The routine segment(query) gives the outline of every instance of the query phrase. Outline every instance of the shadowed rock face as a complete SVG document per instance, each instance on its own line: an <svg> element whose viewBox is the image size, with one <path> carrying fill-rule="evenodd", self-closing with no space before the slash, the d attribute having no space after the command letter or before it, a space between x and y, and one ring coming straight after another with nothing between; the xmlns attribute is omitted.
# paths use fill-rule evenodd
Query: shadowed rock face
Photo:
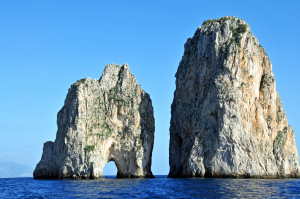
<svg viewBox="0 0 300 199"><path fill-rule="evenodd" d="M264 178L285 177L299 177L299 159L295 142L294 132L289 125L278 94L276 88L271 62L264 49L250 31L250 26L243 20L233 17L224 17L216 20L207 20L198 28L193 37L187 40L184 53L176 74L176 89L171 109L170 140L170 155L169 159L170 167L169 177L260 177Z"/></svg>
<svg viewBox="0 0 300 199"><path fill-rule="evenodd" d="M73 84L69 90L63 107L59 112L57 118L58 129L55 142L46 142L44 145L43 154L41 160L37 165L33 174L35 178L98 178L103 176L103 167L110 161L114 161L118 170L117 177L153 177L151 170L151 162L155 129L154 122L152 102L149 95L137 83L136 78L130 72L127 64L121 65L110 64L106 66L102 76L99 80L92 80L88 78L80 80Z"/></svg>

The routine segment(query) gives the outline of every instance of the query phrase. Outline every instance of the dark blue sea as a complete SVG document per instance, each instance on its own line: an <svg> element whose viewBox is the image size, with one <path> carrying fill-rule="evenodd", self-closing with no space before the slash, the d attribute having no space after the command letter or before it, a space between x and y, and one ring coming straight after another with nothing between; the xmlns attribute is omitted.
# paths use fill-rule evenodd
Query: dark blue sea
<svg viewBox="0 0 300 199"><path fill-rule="evenodd" d="M289 198L296 198L300 197L300 179L219 179L197 178L186 178L180 179L168 178L165 176L157 176L153 179L117 179L110 175L109 177L95 180L35 180L32 178L0 178L0 198L280 198L284 197Z"/></svg>

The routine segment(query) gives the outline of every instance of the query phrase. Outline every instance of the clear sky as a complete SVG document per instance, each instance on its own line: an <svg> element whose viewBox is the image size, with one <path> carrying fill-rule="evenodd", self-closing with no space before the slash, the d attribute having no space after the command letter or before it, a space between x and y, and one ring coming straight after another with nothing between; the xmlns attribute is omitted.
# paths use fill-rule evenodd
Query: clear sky
<svg viewBox="0 0 300 199"><path fill-rule="evenodd" d="M131 71L136 77L138 82L145 91L149 93L152 99L154 108L156 125L154 148L152 160L152 170L155 175L167 175L169 170L168 156L169 138L170 110L175 88L175 74L183 53L183 47L188 37L192 37L194 33L204 20L219 18L225 16L235 16L245 20L251 27L252 32L265 48L272 62L278 91L283 103L290 124L294 129L298 150L300 146L300 66L299 62L300 44L300 1L273 1L256 0L248 1L187 1L161 1L154 0L124 1L78 1L74 0L64 1L57 0L47 1L4 1L0 1L0 157L0 161L11 161L24 164L34 168L41 158L43 143L50 140L54 141L57 129L56 122L57 113L63 105L68 89L71 84L84 77L90 77L99 79L105 66L110 63L120 64L128 63ZM115 169L106 167L105 174L117 174Z"/></svg>

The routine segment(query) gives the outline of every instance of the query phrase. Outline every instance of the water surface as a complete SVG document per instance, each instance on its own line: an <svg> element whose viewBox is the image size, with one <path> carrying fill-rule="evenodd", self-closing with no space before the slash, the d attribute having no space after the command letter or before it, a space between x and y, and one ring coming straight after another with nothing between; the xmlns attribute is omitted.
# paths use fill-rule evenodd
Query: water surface
<svg viewBox="0 0 300 199"><path fill-rule="evenodd" d="M165 176L157 176L153 179L117 179L110 175L109 177L95 180L35 180L32 178L0 178L0 198L246 198L278 198L284 197L295 198L300 197L300 179L219 179L197 178L168 178Z"/></svg>

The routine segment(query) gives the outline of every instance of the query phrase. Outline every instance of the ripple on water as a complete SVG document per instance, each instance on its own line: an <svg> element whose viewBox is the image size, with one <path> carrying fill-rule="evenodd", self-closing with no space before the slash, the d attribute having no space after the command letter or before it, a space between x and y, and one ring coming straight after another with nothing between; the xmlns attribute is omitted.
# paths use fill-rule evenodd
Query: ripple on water
<svg viewBox="0 0 300 199"><path fill-rule="evenodd" d="M0 179L0 198L201 198L251 198L290 197L300 197L300 180L296 179L215 179L193 178L186 178L180 179L168 178L165 176L158 176L157 178L151 179L118 179L111 177L94 180L35 180L32 178L4 178Z"/></svg>

